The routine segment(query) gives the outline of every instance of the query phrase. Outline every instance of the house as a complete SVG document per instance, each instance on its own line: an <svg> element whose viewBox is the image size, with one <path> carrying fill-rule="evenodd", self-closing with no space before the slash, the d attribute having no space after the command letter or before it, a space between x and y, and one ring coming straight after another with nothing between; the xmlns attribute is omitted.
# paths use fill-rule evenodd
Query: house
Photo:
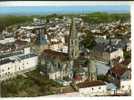
<svg viewBox="0 0 134 100"><path fill-rule="evenodd" d="M122 62L124 58L123 57L123 51L120 47L119 49L117 49L111 52L110 55L110 60L114 59L118 57L120 57L121 60L122 58Z"/></svg>
<svg viewBox="0 0 134 100"><path fill-rule="evenodd" d="M121 80L120 83L120 87L119 92L127 94L130 94L131 92L131 87L132 81L130 80Z"/></svg>
<svg viewBox="0 0 134 100"><path fill-rule="evenodd" d="M1 40L0 39L0 44L4 44L12 42L15 42L15 38L13 37L7 37L9 38L5 38Z"/></svg>
<svg viewBox="0 0 134 100"><path fill-rule="evenodd" d="M94 96L99 95L97 96L101 95L104 95L107 91L107 86L104 82L100 80L95 81L91 81L85 80L87 81L77 84L77 85L79 89L79 93L84 96Z"/></svg>
<svg viewBox="0 0 134 100"><path fill-rule="evenodd" d="M127 51L130 51L131 49L131 38L127 43Z"/></svg>
<svg viewBox="0 0 134 100"><path fill-rule="evenodd" d="M111 82L115 84L119 89L121 85L121 81L124 80L130 80L131 78L131 70L121 65L122 64L118 64L116 65L108 71L106 75L108 76L109 82Z"/></svg>
<svg viewBox="0 0 134 100"><path fill-rule="evenodd" d="M49 46L49 49L56 51L59 51L60 47L62 50L63 44L61 41L56 41L58 42L51 42Z"/></svg>
<svg viewBox="0 0 134 100"><path fill-rule="evenodd" d="M120 64L118 64L116 65L112 68L109 70L107 74L109 74L113 76L114 77L119 79L123 74L126 70L126 68L125 68Z"/></svg>
<svg viewBox="0 0 134 100"><path fill-rule="evenodd" d="M22 50L27 47L29 47L29 43L25 41L18 40L14 40L16 41L4 44L0 44L0 56L2 52L2 56L4 53L14 52L12 51Z"/></svg>
<svg viewBox="0 0 134 100"><path fill-rule="evenodd" d="M38 56L32 53L31 53L29 48L25 48L23 52L23 50L17 51L11 52L13 53L5 54L0 56L0 79L1 81L4 80L11 78L12 78L17 75L21 73L24 73L32 70L35 69L38 63Z"/></svg>
<svg viewBox="0 0 134 100"><path fill-rule="evenodd" d="M132 82L131 79L131 69L126 69L128 70L124 73L123 74L121 77L120 84L120 91L124 93L129 93L130 95L131 91L131 86Z"/></svg>
<svg viewBox="0 0 134 100"><path fill-rule="evenodd" d="M129 63L127 67L128 69L132 67L131 63Z"/></svg>
<svg viewBox="0 0 134 100"><path fill-rule="evenodd" d="M34 54L26 54L28 55L17 56L19 57L8 58L1 60L0 61L0 80L4 80L12 77L17 75L18 74L22 72L27 72L27 71L35 69L38 63L38 57Z"/></svg>
<svg viewBox="0 0 134 100"><path fill-rule="evenodd" d="M109 45L109 44L102 43L98 43L94 46L93 50L91 50L90 54L91 58L93 58L99 61L100 61L104 62L108 64L110 61L119 57L122 62L124 58L123 55L123 50L121 48L117 48L114 46Z"/></svg>

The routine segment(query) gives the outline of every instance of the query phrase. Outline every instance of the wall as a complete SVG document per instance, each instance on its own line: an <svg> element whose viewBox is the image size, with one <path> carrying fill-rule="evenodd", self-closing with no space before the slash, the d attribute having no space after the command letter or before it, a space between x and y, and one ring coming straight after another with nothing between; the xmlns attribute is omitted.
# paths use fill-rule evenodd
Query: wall
<svg viewBox="0 0 134 100"><path fill-rule="evenodd" d="M110 58L111 60L115 58L119 57L123 59L123 50L121 49L119 49L115 51L110 54Z"/></svg>
<svg viewBox="0 0 134 100"><path fill-rule="evenodd" d="M91 96L98 95L104 95L102 94L106 93L107 89L106 90L106 85L102 85L98 86L94 86L85 88L81 88L79 89L79 93L82 95L87 95Z"/></svg>
<svg viewBox="0 0 134 100"><path fill-rule="evenodd" d="M120 85L120 90L125 92L129 92L131 89L131 80L121 80Z"/></svg>
<svg viewBox="0 0 134 100"><path fill-rule="evenodd" d="M37 66L38 62L38 57L36 56L34 57L32 57L27 59L19 60L21 61L16 60L15 62L11 62L1 65L0 66L0 76L1 74L0 80L2 80L15 76L13 75L20 73L18 72L22 72L33 68ZM5 71L2 71L3 70Z"/></svg>
<svg viewBox="0 0 134 100"><path fill-rule="evenodd" d="M11 62L9 62L9 63L1 65L0 66L0 80L4 80L2 79L7 78L11 76L12 75L13 76L15 72L15 64Z"/></svg>

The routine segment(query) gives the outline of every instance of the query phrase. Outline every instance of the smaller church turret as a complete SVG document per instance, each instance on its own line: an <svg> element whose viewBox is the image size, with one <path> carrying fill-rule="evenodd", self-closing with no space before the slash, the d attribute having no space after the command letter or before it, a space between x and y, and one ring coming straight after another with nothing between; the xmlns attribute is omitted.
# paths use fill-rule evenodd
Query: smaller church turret
<svg viewBox="0 0 134 100"><path fill-rule="evenodd" d="M37 36L36 42L37 46L37 52L40 54L44 49L48 47L48 43L49 43L46 31L44 27L40 29L36 29L37 33L38 33Z"/></svg>
<svg viewBox="0 0 134 100"><path fill-rule="evenodd" d="M68 45L68 50L69 62L69 66L70 72L69 70L70 74L70 79L74 78L73 77L74 71L73 73L74 65L74 60L78 58L79 54L79 39L78 34L76 30L76 27L75 20L73 17L71 20L70 31Z"/></svg>
<svg viewBox="0 0 134 100"><path fill-rule="evenodd" d="M37 39L37 43L38 45L42 45L47 44L48 41L47 36L45 29L42 29L45 31L41 31L38 35Z"/></svg>
<svg viewBox="0 0 134 100"><path fill-rule="evenodd" d="M95 61L94 60L90 60L88 65L89 69L88 68L89 72L88 71L89 75L89 80L97 80L97 74L96 76L97 71L96 73L96 68Z"/></svg>

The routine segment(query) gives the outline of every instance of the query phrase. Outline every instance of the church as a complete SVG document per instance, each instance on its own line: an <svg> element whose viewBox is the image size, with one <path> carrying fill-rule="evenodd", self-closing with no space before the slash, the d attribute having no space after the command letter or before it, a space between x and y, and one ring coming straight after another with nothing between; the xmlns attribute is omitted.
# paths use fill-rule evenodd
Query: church
<svg viewBox="0 0 134 100"><path fill-rule="evenodd" d="M79 81L86 80L88 77L91 80L96 80L96 68L93 62L93 60L91 64L87 63L89 60L90 59L86 58L80 54L79 45L79 38L78 36L74 18L73 17L70 25L70 29L68 45L68 53L58 52L50 49L46 49L42 52L40 61L43 68L42 71L47 75L49 79L58 80L70 80Z"/></svg>

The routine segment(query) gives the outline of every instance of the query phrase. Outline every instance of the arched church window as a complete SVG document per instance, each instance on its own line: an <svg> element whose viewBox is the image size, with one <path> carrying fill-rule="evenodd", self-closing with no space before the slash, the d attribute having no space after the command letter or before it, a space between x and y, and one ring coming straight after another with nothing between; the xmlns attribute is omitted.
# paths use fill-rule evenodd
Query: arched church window
<svg viewBox="0 0 134 100"><path fill-rule="evenodd" d="M60 63L58 63L58 67L60 70Z"/></svg>

